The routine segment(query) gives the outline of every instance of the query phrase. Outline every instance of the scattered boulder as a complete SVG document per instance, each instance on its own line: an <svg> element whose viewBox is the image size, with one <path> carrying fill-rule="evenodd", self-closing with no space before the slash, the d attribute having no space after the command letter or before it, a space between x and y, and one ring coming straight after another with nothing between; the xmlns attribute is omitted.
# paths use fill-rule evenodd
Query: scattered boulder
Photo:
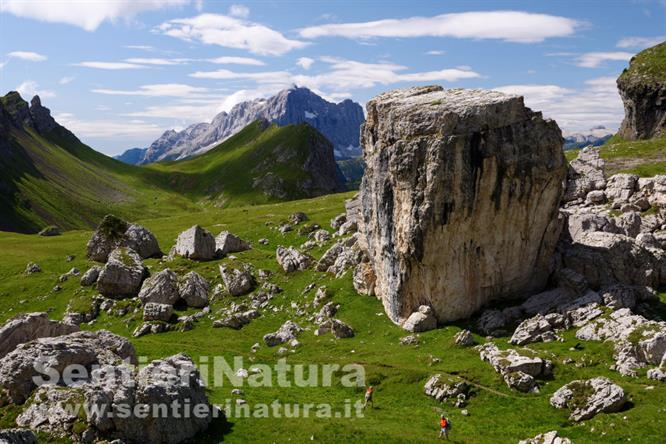
<svg viewBox="0 0 666 444"><path fill-rule="evenodd" d="M0 429L0 443L5 444L39 444L35 435L31 430L25 429Z"/></svg>
<svg viewBox="0 0 666 444"><path fill-rule="evenodd" d="M112 251L120 247L128 247L135 251L141 258L158 257L162 254L155 236L148 230L140 225L130 224L123 220L112 215L106 215L96 229L87 245L87 255L89 259L99 262L106 262Z"/></svg>
<svg viewBox="0 0 666 444"><path fill-rule="evenodd" d="M296 212L292 214L291 214L289 218L290 222L296 225L300 223L308 220L308 218L306 214L302 212Z"/></svg>
<svg viewBox="0 0 666 444"><path fill-rule="evenodd" d="M113 298L120 298L130 296L136 296L141 288L142 283L147 274L147 270L144 266L138 254L129 248L121 247L112 251L97 280L97 289L102 295Z"/></svg>
<svg viewBox="0 0 666 444"><path fill-rule="evenodd" d="M237 330L248 324L251 320L256 318L260 316L260 313L256 310L249 310L239 313L232 313L228 315L221 319L214 321L213 326L215 328L225 327L235 329Z"/></svg>
<svg viewBox="0 0 666 444"><path fill-rule="evenodd" d="M255 280L250 272L237 269L231 269L223 265L220 265L220 273L227 289L232 296L238 296L246 294L252 291L255 287Z"/></svg>
<svg viewBox="0 0 666 444"><path fill-rule="evenodd" d="M441 374L436 374L427 381L424 387L425 394L441 402L445 401L450 398L457 398L460 394L467 395L470 389L469 385L464 382L455 380L449 377L445 382Z"/></svg>
<svg viewBox="0 0 666 444"><path fill-rule="evenodd" d="M403 329L412 332L422 332L435 329L437 328L437 319L434 314L432 308L428 306L423 305L418 308L418 310L409 316L402 326Z"/></svg>
<svg viewBox="0 0 666 444"><path fill-rule="evenodd" d="M115 364L125 359L136 364L136 355L132 344L124 338L113 334L105 330L100 330L95 332L81 331L61 336L40 338L20 345L0 360L0 385L6 389L13 402L20 404L24 402L36 386L34 377L42 375L36 368L35 362L42 364L43 370L51 368L61 373L69 365L77 364L90 369L92 365Z"/></svg>
<svg viewBox="0 0 666 444"><path fill-rule="evenodd" d="M90 286L97 282L99 276L102 270L102 268L98 266L93 266L86 271L81 278L80 281L81 286Z"/></svg>
<svg viewBox="0 0 666 444"><path fill-rule="evenodd" d="M171 318L173 314L173 306L168 304L159 303L153 302L146 302L144 307L143 321L159 321L168 322Z"/></svg>
<svg viewBox="0 0 666 444"><path fill-rule="evenodd" d="M320 323L318 329L313 333L317 336L320 336L326 333L330 332L336 339L349 338L354 336L354 331L350 326L343 322L337 319L327 319Z"/></svg>
<svg viewBox="0 0 666 444"><path fill-rule="evenodd" d="M418 335L410 335L400 338L400 343L401 345L412 346L418 345L420 341Z"/></svg>
<svg viewBox="0 0 666 444"><path fill-rule="evenodd" d="M528 439L519 441L519 444L572 444L571 440L567 438L559 437L558 432L556 431L552 431L540 434L533 438Z"/></svg>
<svg viewBox="0 0 666 444"><path fill-rule="evenodd" d="M502 375L508 387L512 388L525 392L538 392L538 386L535 378L544 378L552 376L552 362L538 357L530 357L522 355L512 349L500 351L494 343L487 343L476 347L480 352L480 356L482 360L490 363L496 371Z"/></svg>
<svg viewBox="0 0 666 444"><path fill-rule="evenodd" d="M12 351L19 345L39 338L60 336L75 332L80 329L76 326L48 319L48 314L44 312L36 312L17 315L5 323L0 329L0 359Z"/></svg>
<svg viewBox="0 0 666 444"><path fill-rule="evenodd" d="M597 377L589 380L576 380L569 383L557 390L550 399L550 404L554 407L560 409L569 408L572 412L569 419L577 422L589 419L600 413L613 413L622 409L627 401L625 393L623 389L609 379L604 377Z"/></svg>
<svg viewBox="0 0 666 444"><path fill-rule="evenodd" d="M167 268L153 275L144 281L138 296L144 305L150 302L161 304L174 305L180 298L177 275L174 272Z"/></svg>
<svg viewBox="0 0 666 444"><path fill-rule="evenodd" d="M215 257L216 247L216 241L210 232L198 225L194 225L193 227L179 234L173 250L174 254L193 260L197 260L201 261L210 260Z"/></svg>
<svg viewBox="0 0 666 444"><path fill-rule="evenodd" d="M553 313L545 316L538 314L531 318L524 320L516 329L509 342L514 345L524 345L535 342L549 342L558 340L561 338L555 333L556 329L561 329L566 328L566 324L565 317L558 313Z"/></svg>
<svg viewBox="0 0 666 444"><path fill-rule="evenodd" d="M335 229L333 230L338 230L347 220L346 213L342 213L331 219L330 224L331 228Z"/></svg>
<svg viewBox="0 0 666 444"><path fill-rule="evenodd" d="M28 275L42 272L42 269L40 265L36 263L31 262L29 263L28 263L25 270L25 274Z"/></svg>
<svg viewBox="0 0 666 444"><path fill-rule="evenodd" d="M454 343L459 346L464 347L469 347L474 345L475 341L471 332L465 329L457 333L454 337Z"/></svg>
<svg viewBox="0 0 666 444"><path fill-rule="evenodd" d="M312 262L312 258L309 256L300 252L292 247L286 247L278 246L276 252L276 257L278 264L282 267L284 271L288 273L296 271L302 271L308 268Z"/></svg>
<svg viewBox="0 0 666 444"><path fill-rule="evenodd" d="M267 346L271 347L288 342L296 338L299 333L304 330L297 324L290 320L288 320L275 332L264 335L263 339Z"/></svg>
<svg viewBox="0 0 666 444"><path fill-rule="evenodd" d="M251 249L251 245L237 236L227 231L223 231L215 238L216 252L215 251L216 256L221 257L230 253L235 253L245 251Z"/></svg>
<svg viewBox="0 0 666 444"><path fill-rule="evenodd" d="M181 281L179 285L179 292L180 296L186 303L189 307L202 308L208 305L209 301L208 295L209 291L209 283L199 274L193 271L186 274Z"/></svg>
<svg viewBox="0 0 666 444"><path fill-rule="evenodd" d="M53 225L43 228L38 234L38 235L46 237L57 236L62 234L62 232L59 227Z"/></svg>
<svg viewBox="0 0 666 444"><path fill-rule="evenodd" d="M333 274L338 278L342 277L348 270L355 267L364 261L367 261L367 258L359 243L359 237L357 234L339 241L326 251L317 264L316 271L327 272Z"/></svg>
<svg viewBox="0 0 666 444"><path fill-rule="evenodd" d="M540 291L547 283L559 234L558 208L562 198L566 167L562 151L562 135L556 123L525 107L522 98L492 91L451 89L429 86L390 91L367 102L367 117L362 133L366 169L360 192L362 217L358 222L367 244L370 261L377 275L375 290L392 321L400 323L421 305L430 305L440 322L467 318L491 300ZM487 230L490 219L494 229Z"/></svg>

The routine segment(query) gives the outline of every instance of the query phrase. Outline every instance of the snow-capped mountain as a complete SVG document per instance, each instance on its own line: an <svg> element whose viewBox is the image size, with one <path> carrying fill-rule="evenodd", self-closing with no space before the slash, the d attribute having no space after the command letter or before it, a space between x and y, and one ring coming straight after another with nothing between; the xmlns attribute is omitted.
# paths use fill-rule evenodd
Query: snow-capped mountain
<svg viewBox="0 0 666 444"><path fill-rule="evenodd" d="M605 143L614 134L604 126L597 126L590 129L589 132L583 133L571 133L564 136L565 143L564 144L564 149L572 149L581 148L592 145L593 146L599 146Z"/></svg>
<svg viewBox="0 0 666 444"><path fill-rule="evenodd" d="M222 112L215 116L211 122L194 124L179 132L172 130L167 131L147 148L142 158L136 163L143 164L164 160L177 160L200 154L207 151L257 119L264 119L281 126L306 122L321 132L334 146L336 159L345 159L361 155L359 139L360 127L364 120L362 106L348 99L336 104L327 101L306 88L293 87L282 91L276 95L267 99L259 99L243 102L236 105L228 112Z"/></svg>

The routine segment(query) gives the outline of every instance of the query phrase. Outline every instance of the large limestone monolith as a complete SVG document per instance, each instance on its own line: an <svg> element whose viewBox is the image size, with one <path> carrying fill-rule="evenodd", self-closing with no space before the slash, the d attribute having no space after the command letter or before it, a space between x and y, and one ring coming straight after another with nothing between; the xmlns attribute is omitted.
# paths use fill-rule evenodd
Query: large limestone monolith
<svg viewBox="0 0 666 444"><path fill-rule="evenodd" d="M522 98L493 91L452 89L431 86L391 91L378 96L367 103L367 119L362 131L364 157L367 167L361 188L363 218L359 223L376 276L376 293L382 300L388 315L394 322L401 323L421 305L431 306L439 322L465 318L493 299L526 296L543 289L549 276L554 248L559 234L558 207L562 197L566 170L560 130L556 123L525 107Z"/></svg>

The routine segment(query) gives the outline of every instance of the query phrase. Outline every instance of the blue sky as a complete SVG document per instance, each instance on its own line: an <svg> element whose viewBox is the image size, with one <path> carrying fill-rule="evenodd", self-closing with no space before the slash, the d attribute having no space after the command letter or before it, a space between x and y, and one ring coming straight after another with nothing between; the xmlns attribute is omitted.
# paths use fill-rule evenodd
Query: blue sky
<svg viewBox="0 0 666 444"><path fill-rule="evenodd" d="M309 87L334 102L348 97L361 103L387 89L423 84L440 84L446 87L491 88L525 95L527 105L556 119L565 132L586 131L601 124L615 131L624 113L614 82L633 53L666 39L666 1L502 1L279 1L101 0L86 2L27 0L0 0L0 86L3 93L17 89L28 99L37 92L56 118L91 146L112 156L134 146L146 147L165 130L212 119L215 114L243 100L270 95L294 83Z"/></svg>

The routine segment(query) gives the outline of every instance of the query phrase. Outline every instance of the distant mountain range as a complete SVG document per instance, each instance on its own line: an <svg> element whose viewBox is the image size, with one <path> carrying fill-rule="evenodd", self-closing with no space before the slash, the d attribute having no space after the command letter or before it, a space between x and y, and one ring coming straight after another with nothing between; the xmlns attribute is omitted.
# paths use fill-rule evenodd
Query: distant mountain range
<svg viewBox="0 0 666 444"><path fill-rule="evenodd" d="M281 126L306 123L317 129L333 144L335 159L348 159L362 155L359 140L360 127L364 120L363 108L358 104L348 99L336 104L325 100L307 88L295 87L281 91L273 97L242 102L234 106L229 113L222 112L215 116L211 122L194 124L179 132L172 130L166 131L146 149L133 148L115 158L130 164L146 164L159 161L184 159L204 153L258 119L263 119Z"/></svg>
<svg viewBox="0 0 666 444"><path fill-rule="evenodd" d="M613 133L603 126L597 126L592 128L586 133L573 133L564 137L565 142L564 145L564 150L583 148L587 146L598 146L603 145L606 141L612 137Z"/></svg>

